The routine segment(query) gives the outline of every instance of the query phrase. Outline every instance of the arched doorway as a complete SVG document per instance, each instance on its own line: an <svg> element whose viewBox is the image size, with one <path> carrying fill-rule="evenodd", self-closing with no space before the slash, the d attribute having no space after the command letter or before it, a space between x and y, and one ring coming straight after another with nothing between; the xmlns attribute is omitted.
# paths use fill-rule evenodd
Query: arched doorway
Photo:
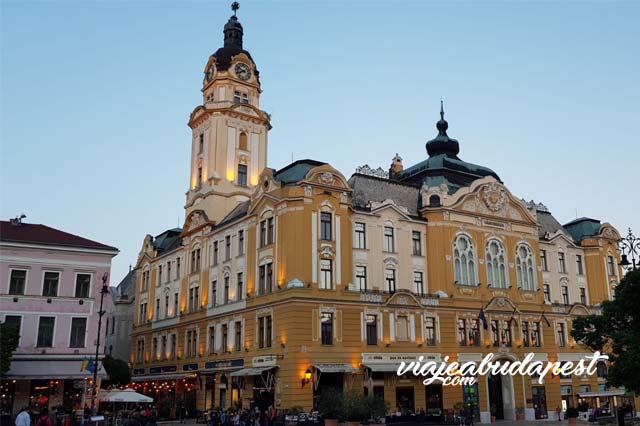
<svg viewBox="0 0 640 426"><path fill-rule="evenodd" d="M509 375L487 375L487 394L488 404L491 415L500 420L516 420L515 409L515 401L513 377ZM502 357L504 361L514 361L518 359L514 356L512 357L506 354Z"/></svg>

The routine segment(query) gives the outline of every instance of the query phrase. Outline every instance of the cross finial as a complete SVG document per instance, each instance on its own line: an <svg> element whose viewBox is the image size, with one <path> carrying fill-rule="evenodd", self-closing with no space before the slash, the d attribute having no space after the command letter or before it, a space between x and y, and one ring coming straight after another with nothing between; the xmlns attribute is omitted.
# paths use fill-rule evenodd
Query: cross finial
<svg viewBox="0 0 640 426"><path fill-rule="evenodd" d="M234 1L231 5L231 8L234 13L234 17L235 16L237 15L237 11L240 7L240 5L238 1Z"/></svg>

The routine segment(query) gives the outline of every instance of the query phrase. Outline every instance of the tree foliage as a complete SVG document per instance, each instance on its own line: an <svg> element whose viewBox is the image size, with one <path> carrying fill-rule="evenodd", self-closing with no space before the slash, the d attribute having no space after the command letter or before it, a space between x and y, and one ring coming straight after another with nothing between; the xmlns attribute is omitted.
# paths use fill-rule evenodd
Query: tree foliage
<svg viewBox="0 0 640 426"><path fill-rule="evenodd" d="M4 323L0 323L0 377L5 375L10 369L13 352L14 354L19 342L19 331L15 326Z"/></svg>
<svg viewBox="0 0 640 426"><path fill-rule="evenodd" d="M109 376L110 380L114 385L119 386L123 386L129 384L131 380L131 373L128 363L120 359L114 358L110 356L105 356L103 363L105 370Z"/></svg>
<svg viewBox="0 0 640 426"><path fill-rule="evenodd" d="M640 271L633 271L626 274L616 288L614 300L602 302L601 307L602 311L601 315L591 315L575 319L573 325L572 336L578 341L584 344L594 351L599 351L608 355L611 363L608 373L608 384L612 386L623 386L628 390L640 395Z"/></svg>

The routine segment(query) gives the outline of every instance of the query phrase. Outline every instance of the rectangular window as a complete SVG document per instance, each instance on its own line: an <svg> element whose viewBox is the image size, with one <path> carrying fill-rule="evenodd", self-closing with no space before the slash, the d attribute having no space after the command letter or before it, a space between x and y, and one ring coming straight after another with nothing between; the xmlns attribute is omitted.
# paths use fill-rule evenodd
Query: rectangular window
<svg viewBox="0 0 640 426"><path fill-rule="evenodd" d="M502 329L502 342L504 346L511 347L512 345L512 336L511 329L510 325L508 321L502 321L501 325Z"/></svg>
<svg viewBox="0 0 640 426"><path fill-rule="evenodd" d="M428 346L436 346L436 319L433 317L425 317L425 344Z"/></svg>
<svg viewBox="0 0 640 426"><path fill-rule="evenodd" d="M164 317L167 318L169 317L169 301L170 297L169 294L167 294L165 295L164 312Z"/></svg>
<svg viewBox="0 0 640 426"><path fill-rule="evenodd" d="M200 249L196 249L191 252L191 273L195 273L200 271Z"/></svg>
<svg viewBox="0 0 640 426"><path fill-rule="evenodd" d="M531 346L534 347L541 347L541 334L540 323L538 322L532 322L531 325Z"/></svg>
<svg viewBox="0 0 640 426"><path fill-rule="evenodd" d="M46 297L56 297L58 292L58 285L60 276L60 272L45 272L44 274L43 291L42 295Z"/></svg>
<svg viewBox="0 0 640 426"><path fill-rule="evenodd" d="M377 315L366 315L366 331L367 345L371 345L373 346L377 345Z"/></svg>
<svg viewBox="0 0 640 426"><path fill-rule="evenodd" d="M258 290L258 294L261 295L265 294L266 284L266 265L261 265L259 268L259 275Z"/></svg>
<svg viewBox="0 0 640 426"><path fill-rule="evenodd" d="M320 289L333 289L332 270L332 260L321 259L320 262Z"/></svg>
<svg viewBox="0 0 640 426"><path fill-rule="evenodd" d="M247 104L249 103L249 100L248 93L244 92L242 94L242 103Z"/></svg>
<svg viewBox="0 0 640 426"><path fill-rule="evenodd" d="M139 340L137 341L136 354L136 362L140 363L141 362L143 361L144 357L144 340Z"/></svg>
<svg viewBox="0 0 640 426"><path fill-rule="evenodd" d="M414 271L413 273L414 289L415 292L420 295L424 295L424 287L423 276L423 272L419 271Z"/></svg>
<svg viewBox="0 0 640 426"><path fill-rule="evenodd" d="M321 231L320 229L321 240L330 241L332 240L332 217L331 213L321 212Z"/></svg>
<svg viewBox="0 0 640 426"><path fill-rule="evenodd" d="M218 264L219 254L219 245L218 241L214 241L213 246L213 262L212 262L214 266Z"/></svg>
<svg viewBox="0 0 640 426"><path fill-rule="evenodd" d="M5 315L4 322L6 326L15 328L18 333L20 333L21 325L21 316L15 315Z"/></svg>
<svg viewBox="0 0 640 426"><path fill-rule="evenodd" d="M560 322L556 324L556 329L557 343L559 347L566 347L565 324Z"/></svg>
<svg viewBox="0 0 640 426"><path fill-rule="evenodd" d="M492 346L496 347L500 346L500 337L499 322L496 320L491 320L490 324L491 330Z"/></svg>
<svg viewBox="0 0 640 426"><path fill-rule="evenodd" d="M242 300L243 298L244 287L243 282L243 273L241 272L237 274L237 293L236 300Z"/></svg>
<svg viewBox="0 0 640 426"><path fill-rule="evenodd" d="M237 352L241 351L242 343L242 324L240 321L236 321L235 324L235 343L234 348L235 346L235 351Z"/></svg>
<svg viewBox="0 0 640 426"><path fill-rule="evenodd" d="M466 329L466 320L464 319L458 319L457 322L457 338L460 346L467 346Z"/></svg>
<svg viewBox="0 0 640 426"><path fill-rule="evenodd" d="M85 338L87 322L87 318L72 318L71 325L70 348L81 348L85 347Z"/></svg>
<svg viewBox="0 0 640 426"><path fill-rule="evenodd" d="M154 358L154 360L157 356L158 348L158 341L157 337L153 337L152 340L152 358Z"/></svg>
<svg viewBox="0 0 640 426"><path fill-rule="evenodd" d="M176 279L178 279L180 278L181 268L181 260L179 256L176 260Z"/></svg>
<svg viewBox="0 0 640 426"><path fill-rule="evenodd" d="M91 279L91 274L76 274L75 293L75 298L88 298L89 294Z"/></svg>
<svg viewBox="0 0 640 426"><path fill-rule="evenodd" d="M356 222L354 226L354 248L359 249L366 249L366 229L364 223Z"/></svg>
<svg viewBox="0 0 640 426"><path fill-rule="evenodd" d="M356 269L355 274L355 281L359 291L366 291L367 289L367 281L366 266L357 265L355 269Z"/></svg>
<svg viewBox="0 0 640 426"><path fill-rule="evenodd" d="M473 346L480 346L480 337L479 320L476 318L474 318L469 320L468 341L468 345Z"/></svg>
<svg viewBox="0 0 640 426"><path fill-rule="evenodd" d="M223 298L224 302L222 303L226 304L229 303L230 280L230 277L228 275L224 277L224 289Z"/></svg>
<svg viewBox="0 0 640 426"><path fill-rule="evenodd" d="M199 136L199 148L198 152L201 153L203 152L204 140L204 136L205 135L201 134Z"/></svg>
<svg viewBox="0 0 640 426"><path fill-rule="evenodd" d="M266 246L267 242L266 234L267 226L266 220L264 220L260 222L260 247L262 247Z"/></svg>
<svg viewBox="0 0 640 426"><path fill-rule="evenodd" d="M239 230L238 233L238 256L240 256L244 254L244 230Z"/></svg>
<svg viewBox="0 0 640 426"><path fill-rule="evenodd" d="M397 316L396 321L396 337L398 341L409 341L408 324L408 318L405 316Z"/></svg>
<svg viewBox="0 0 640 426"><path fill-rule="evenodd" d="M530 336L529 325L528 321L523 321L522 320L521 325L522 343L524 347L529 347L530 345Z"/></svg>
<svg viewBox="0 0 640 426"><path fill-rule="evenodd" d="M396 273L395 269L394 269L389 268L385 269L385 280L386 288L385 290L390 293L394 293L396 290Z"/></svg>
<svg viewBox="0 0 640 426"><path fill-rule="evenodd" d="M576 263L577 271L578 275L582 275L584 274L583 265L582 255L576 255Z"/></svg>
<svg viewBox="0 0 640 426"><path fill-rule="evenodd" d="M166 282L168 283L171 279L171 266L172 262L170 261L168 262L167 263L167 267Z"/></svg>
<svg viewBox="0 0 640 426"><path fill-rule="evenodd" d="M550 286L549 284L545 284L543 285L544 293L544 300L548 302L551 302L550 295Z"/></svg>
<svg viewBox="0 0 640 426"><path fill-rule="evenodd" d="M208 335L209 341L209 354L211 354L215 353L215 335L216 331L215 326L209 326L209 337Z"/></svg>
<svg viewBox="0 0 640 426"><path fill-rule="evenodd" d="M273 324L272 317L267 315L266 320L266 334L265 338L266 342L266 346L270 348L272 345L272 330Z"/></svg>
<svg viewBox="0 0 640 426"><path fill-rule="evenodd" d="M162 276L163 270L162 265L159 265L158 268L158 277L157 284L158 286L162 284Z"/></svg>
<svg viewBox="0 0 640 426"><path fill-rule="evenodd" d="M239 104L241 100L241 92L239 91L234 91L234 103Z"/></svg>
<svg viewBox="0 0 640 426"><path fill-rule="evenodd" d="M580 288L580 302L585 305L587 304L586 293L586 289L584 288Z"/></svg>
<svg viewBox="0 0 640 426"><path fill-rule="evenodd" d="M565 254L562 252L561 251L558 255L559 267L559 272L562 273L566 273L566 267L565 258Z"/></svg>
<svg viewBox="0 0 640 426"><path fill-rule="evenodd" d="M165 359L167 358L166 354L167 348L167 336L165 335L164 334L161 338L161 350L160 357L161 359Z"/></svg>
<svg viewBox="0 0 640 426"><path fill-rule="evenodd" d="M548 266L546 250L540 250L540 254L542 270L544 271L548 271Z"/></svg>
<svg viewBox="0 0 640 426"><path fill-rule="evenodd" d="M53 338L55 323L55 317L40 317L39 321L37 341L37 347L52 347L53 342Z"/></svg>
<svg viewBox="0 0 640 426"><path fill-rule="evenodd" d="M211 286L211 306L213 307L217 306L217 280L213 280Z"/></svg>
<svg viewBox="0 0 640 426"><path fill-rule="evenodd" d="M156 298L155 303L155 308L154 317L157 321L160 317L160 299L158 298Z"/></svg>
<svg viewBox="0 0 640 426"><path fill-rule="evenodd" d="M607 262L608 274L612 276L615 275L615 265L614 260L612 256L607 256Z"/></svg>
<svg viewBox="0 0 640 426"><path fill-rule="evenodd" d="M266 290L269 294L273 292L273 264L271 263L267 263L266 266Z"/></svg>
<svg viewBox="0 0 640 426"><path fill-rule="evenodd" d="M237 173L237 184L241 186L247 186L247 165L243 164L238 164Z"/></svg>
<svg viewBox="0 0 640 426"><path fill-rule="evenodd" d="M422 256L422 252L421 235L420 231L413 231L412 234L412 254L416 256Z"/></svg>
<svg viewBox="0 0 640 426"><path fill-rule="evenodd" d="M261 349L265 347L264 337L265 335L265 317L260 317L258 320L258 345Z"/></svg>
<svg viewBox="0 0 640 426"><path fill-rule="evenodd" d="M231 256L231 236L226 236L225 239L225 260L230 260Z"/></svg>
<svg viewBox="0 0 640 426"><path fill-rule="evenodd" d="M569 301L568 286L562 286L562 296L563 302L565 305L569 305L570 304Z"/></svg>
<svg viewBox="0 0 640 426"><path fill-rule="evenodd" d="M333 345L333 313L321 313L321 339L322 345Z"/></svg>
<svg viewBox="0 0 640 426"><path fill-rule="evenodd" d="M395 251L394 240L394 228L386 226L384 227L383 246L383 251L388 252L393 252Z"/></svg>
<svg viewBox="0 0 640 426"><path fill-rule="evenodd" d="M197 181L198 187L203 181L203 171L202 167L198 167L197 174L198 172Z"/></svg>
<svg viewBox="0 0 640 426"><path fill-rule="evenodd" d="M221 341L223 353L228 352L229 347L228 346L228 325L226 324L222 324L221 333Z"/></svg>
<svg viewBox="0 0 640 426"><path fill-rule="evenodd" d="M274 243L274 218L268 218L267 221L267 232L268 230L267 239L267 243L270 245Z"/></svg>
<svg viewBox="0 0 640 426"><path fill-rule="evenodd" d="M174 307L173 314L174 316L178 315L179 311L178 307L179 305L179 293L175 292L177 293L174 293Z"/></svg>
<svg viewBox="0 0 640 426"><path fill-rule="evenodd" d="M20 270L12 269L10 276L9 295L23 295L25 292L26 275L27 271L25 270Z"/></svg>

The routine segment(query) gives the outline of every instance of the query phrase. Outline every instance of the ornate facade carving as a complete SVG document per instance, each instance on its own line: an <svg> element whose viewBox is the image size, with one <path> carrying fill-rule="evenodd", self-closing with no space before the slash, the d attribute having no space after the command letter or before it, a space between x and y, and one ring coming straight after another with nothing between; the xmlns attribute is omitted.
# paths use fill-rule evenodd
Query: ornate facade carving
<svg viewBox="0 0 640 426"><path fill-rule="evenodd" d="M389 179L388 172L383 169L381 168L383 167L378 167L377 169L373 169L367 164L365 164L365 165L357 167L355 171L355 173L371 176L386 179Z"/></svg>

